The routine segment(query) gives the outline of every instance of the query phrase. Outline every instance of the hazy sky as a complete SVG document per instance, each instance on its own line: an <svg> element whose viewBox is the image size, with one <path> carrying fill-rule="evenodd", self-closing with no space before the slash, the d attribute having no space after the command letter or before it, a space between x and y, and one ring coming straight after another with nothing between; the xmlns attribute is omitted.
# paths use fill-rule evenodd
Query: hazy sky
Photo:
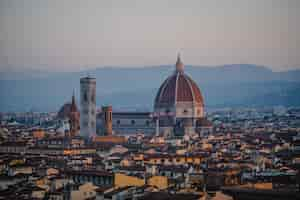
<svg viewBox="0 0 300 200"><path fill-rule="evenodd" d="M46 70L60 70L69 71L108 65L135 66L169 64L175 63L177 51L182 52L184 64L207 65L215 65L235 63L250 63L270 66L275 70L280 70L300 68L300 0L168 0L54 0L0 0L0 67L23 69L30 68Z"/></svg>

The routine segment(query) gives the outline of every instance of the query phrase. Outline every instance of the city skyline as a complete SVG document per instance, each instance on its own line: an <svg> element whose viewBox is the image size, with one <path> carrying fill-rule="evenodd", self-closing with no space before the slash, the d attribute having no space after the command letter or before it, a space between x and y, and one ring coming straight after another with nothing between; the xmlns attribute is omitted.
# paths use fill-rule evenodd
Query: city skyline
<svg viewBox="0 0 300 200"><path fill-rule="evenodd" d="M297 38L300 32L297 25L299 1L228 1L224 2L216 1L189 1L188 3L179 1L128 1L124 2L114 1L91 1L87 2L75 1L28 1L24 2L10 1L1 1L0 5L1 27L0 68L21 70L32 69L51 71L76 71L104 66L128 66L133 67L159 65L173 63L173 59L177 52L181 52L186 64L205 66L211 66L235 63L247 63L267 66L276 71L282 71L300 68L300 60L296 53L300 51Z"/></svg>
<svg viewBox="0 0 300 200"><path fill-rule="evenodd" d="M300 18L300 0L243 0L238 1L198 0L183 1L179 0L91 0L87 1L79 0L0 0L0 199L41 200L175 200L179 199L194 200L281 200L300 199L300 58L299 27L297 23Z"/></svg>

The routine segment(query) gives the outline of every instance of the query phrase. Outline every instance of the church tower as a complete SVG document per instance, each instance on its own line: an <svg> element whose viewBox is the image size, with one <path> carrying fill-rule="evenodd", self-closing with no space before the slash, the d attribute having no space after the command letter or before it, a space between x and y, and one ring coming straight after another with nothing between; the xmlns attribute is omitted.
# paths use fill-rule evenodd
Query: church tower
<svg viewBox="0 0 300 200"><path fill-rule="evenodd" d="M88 76L89 77L84 77L80 79L80 135L87 139L91 137L96 135L96 79Z"/></svg>
<svg viewBox="0 0 300 200"><path fill-rule="evenodd" d="M70 121L70 134L71 136L75 136L77 135L80 128L80 114L79 114L75 100L75 95L73 91L71 106L70 109L69 119Z"/></svg>

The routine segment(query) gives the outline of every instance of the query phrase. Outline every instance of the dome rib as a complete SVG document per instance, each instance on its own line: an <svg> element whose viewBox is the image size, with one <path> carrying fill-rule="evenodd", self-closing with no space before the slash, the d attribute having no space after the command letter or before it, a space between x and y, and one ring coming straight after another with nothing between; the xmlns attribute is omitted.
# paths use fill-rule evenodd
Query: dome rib
<svg viewBox="0 0 300 200"><path fill-rule="evenodd" d="M193 104L196 100L195 97L194 90L188 77L185 77L185 79L188 83L191 90L193 100ZM185 74L185 76L186 76L186 75Z"/></svg>
<svg viewBox="0 0 300 200"><path fill-rule="evenodd" d="M176 73L176 79L175 92L174 101L175 99L175 105L177 101L177 99L178 91L177 93L178 89L178 83L179 73Z"/></svg>
<svg viewBox="0 0 300 200"><path fill-rule="evenodd" d="M176 76L171 76L170 78L163 89L161 94L160 101L160 102L164 103L168 103L172 104L175 103L175 98L174 98L175 96L176 88L173 87L176 87Z"/></svg>
<svg viewBox="0 0 300 200"><path fill-rule="evenodd" d="M155 100L155 107L159 106L159 104L163 103L162 97L165 92L165 89L168 85L173 76L171 76L167 78L160 87Z"/></svg>
<svg viewBox="0 0 300 200"><path fill-rule="evenodd" d="M192 89L188 83L187 79L186 78L183 74L179 74L178 77L179 77L178 79L177 86L178 84L177 93L177 102L192 102L194 101L192 93Z"/></svg>
<svg viewBox="0 0 300 200"><path fill-rule="evenodd" d="M194 98L196 103L198 103L202 104L203 107L204 105L204 100L200 90L196 83L189 77L187 75L187 78L190 82L191 83L193 92L194 92L195 98Z"/></svg>

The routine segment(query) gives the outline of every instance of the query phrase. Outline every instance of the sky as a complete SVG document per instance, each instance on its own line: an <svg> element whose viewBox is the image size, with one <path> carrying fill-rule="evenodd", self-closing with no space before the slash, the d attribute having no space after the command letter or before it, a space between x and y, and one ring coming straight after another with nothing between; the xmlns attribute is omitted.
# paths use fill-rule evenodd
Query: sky
<svg viewBox="0 0 300 200"><path fill-rule="evenodd" d="M169 64L175 63L177 52L181 53L184 64L211 66L238 63L265 65L276 71L292 69L300 69L300 28L299 24L300 16L300 0L294 0L136 0L10 0L0 0L0 69L14 69L19 70L34 69L52 71L75 71L104 66L129 66L136 67Z"/></svg>

